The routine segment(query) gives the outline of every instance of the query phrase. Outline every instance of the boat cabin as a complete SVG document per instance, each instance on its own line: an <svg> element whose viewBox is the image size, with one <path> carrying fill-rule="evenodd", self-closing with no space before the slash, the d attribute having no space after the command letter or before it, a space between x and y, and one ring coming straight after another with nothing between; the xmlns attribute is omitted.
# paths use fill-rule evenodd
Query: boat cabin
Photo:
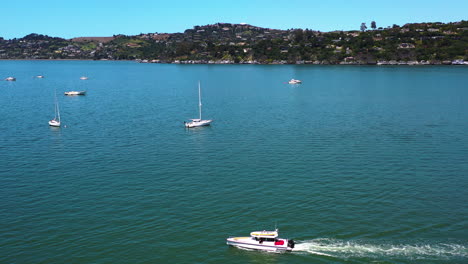
<svg viewBox="0 0 468 264"><path fill-rule="evenodd" d="M276 231L254 231L256 232L251 232L251 236L253 240L258 241L260 245L261 244L264 242L270 242L274 243L275 246L281 246L285 244L285 243L284 239L279 239L278 236L278 232Z"/></svg>
<svg viewBox="0 0 468 264"><path fill-rule="evenodd" d="M251 237L256 241L260 241L261 244L264 241L269 241L273 242L277 241L278 234L277 230L273 231L267 231L263 230L265 231L255 231L250 233Z"/></svg>
<svg viewBox="0 0 468 264"><path fill-rule="evenodd" d="M278 232L277 230L273 231L268 231L262 230L264 231L255 231L250 233L251 237L264 238L274 238L278 237Z"/></svg>

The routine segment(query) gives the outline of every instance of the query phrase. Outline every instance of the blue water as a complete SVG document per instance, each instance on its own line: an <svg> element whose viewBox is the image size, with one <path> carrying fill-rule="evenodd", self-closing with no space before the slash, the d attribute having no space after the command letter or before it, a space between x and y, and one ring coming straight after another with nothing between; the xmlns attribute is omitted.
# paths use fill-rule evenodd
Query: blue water
<svg viewBox="0 0 468 264"><path fill-rule="evenodd" d="M100 61L0 61L0 79L16 76L17 82L0 81L0 263L455 263L468 263L468 67L397 67L274 65L174 65ZM224 241L229 235L244 236L255 230L272 229L279 226L281 237L295 238L297 250L283 255L229 248ZM186 130L183 125L184 120L198 117L198 79L202 84L203 117L214 120L211 127ZM62 128L50 128L47 123L54 115L54 94L57 90L62 119ZM87 90L87 96L67 97L62 93L71 90ZM290 85L285 82L292 78L303 80L303 85ZM79 80L79 76L89 76L89 81ZM40 73L45 79L32 78Z"/></svg>

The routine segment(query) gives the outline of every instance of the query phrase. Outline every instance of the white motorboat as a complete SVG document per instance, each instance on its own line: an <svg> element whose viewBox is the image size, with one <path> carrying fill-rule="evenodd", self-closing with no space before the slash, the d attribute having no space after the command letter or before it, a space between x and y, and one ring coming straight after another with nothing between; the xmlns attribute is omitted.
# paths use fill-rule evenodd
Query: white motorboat
<svg viewBox="0 0 468 264"><path fill-rule="evenodd" d="M81 95L85 95L86 93L86 91L67 91L69 92L65 92L64 94L70 96Z"/></svg>
<svg viewBox="0 0 468 264"><path fill-rule="evenodd" d="M210 124L213 120L203 120L202 117L202 111L201 94L201 90L200 81L198 86L199 90L199 118L197 119L190 119L189 123L184 121L184 124L186 128L191 128L205 126L209 126Z"/></svg>
<svg viewBox="0 0 468 264"><path fill-rule="evenodd" d="M55 114L54 119L53 119L48 122L50 126L56 127L60 127L61 125L60 113L59 108L56 92L55 95Z"/></svg>
<svg viewBox="0 0 468 264"><path fill-rule="evenodd" d="M255 231L250 233L250 237L231 237L227 238L227 245L236 247L241 248L274 252L283 252L292 251L295 245L294 240L288 239L278 238L278 228L274 231Z"/></svg>
<svg viewBox="0 0 468 264"><path fill-rule="evenodd" d="M88 77L84 76L80 77L81 80L88 80Z"/></svg>
<svg viewBox="0 0 468 264"><path fill-rule="evenodd" d="M16 81L16 78L14 77L8 77L4 80L7 81Z"/></svg>
<svg viewBox="0 0 468 264"><path fill-rule="evenodd" d="M292 79L287 83L292 84L300 84L303 82L300 80Z"/></svg>
<svg viewBox="0 0 468 264"><path fill-rule="evenodd" d="M37 75L36 78L40 78L41 79L45 77L42 75Z"/></svg>

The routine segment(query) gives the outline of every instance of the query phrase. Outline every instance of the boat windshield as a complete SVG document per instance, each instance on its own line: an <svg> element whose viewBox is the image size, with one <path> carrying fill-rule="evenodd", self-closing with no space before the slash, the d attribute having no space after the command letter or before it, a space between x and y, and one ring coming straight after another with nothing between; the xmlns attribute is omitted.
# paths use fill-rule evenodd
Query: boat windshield
<svg viewBox="0 0 468 264"><path fill-rule="evenodd" d="M251 236L253 237L266 238L276 238L278 236L278 232L276 231L254 231L256 232L251 232Z"/></svg>

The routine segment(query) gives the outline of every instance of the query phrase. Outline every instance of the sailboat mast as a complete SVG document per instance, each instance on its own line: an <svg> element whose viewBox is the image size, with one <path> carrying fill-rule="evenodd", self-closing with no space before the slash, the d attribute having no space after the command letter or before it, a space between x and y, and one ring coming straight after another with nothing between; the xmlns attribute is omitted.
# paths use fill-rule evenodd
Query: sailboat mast
<svg viewBox="0 0 468 264"><path fill-rule="evenodd" d="M56 104L58 119L59 124L61 121L60 117L60 113L58 101L57 99Z"/></svg>
<svg viewBox="0 0 468 264"><path fill-rule="evenodd" d="M57 118L57 99L56 88L54 91L54 120L58 119Z"/></svg>
<svg viewBox="0 0 468 264"><path fill-rule="evenodd" d="M199 118L201 121L202 117L202 110L201 95L201 91L200 80L198 84L199 88L198 86L199 90Z"/></svg>
<svg viewBox="0 0 468 264"><path fill-rule="evenodd" d="M60 114L58 102L56 88L55 91L55 115L54 120L57 120L58 117L58 122L60 122Z"/></svg>

